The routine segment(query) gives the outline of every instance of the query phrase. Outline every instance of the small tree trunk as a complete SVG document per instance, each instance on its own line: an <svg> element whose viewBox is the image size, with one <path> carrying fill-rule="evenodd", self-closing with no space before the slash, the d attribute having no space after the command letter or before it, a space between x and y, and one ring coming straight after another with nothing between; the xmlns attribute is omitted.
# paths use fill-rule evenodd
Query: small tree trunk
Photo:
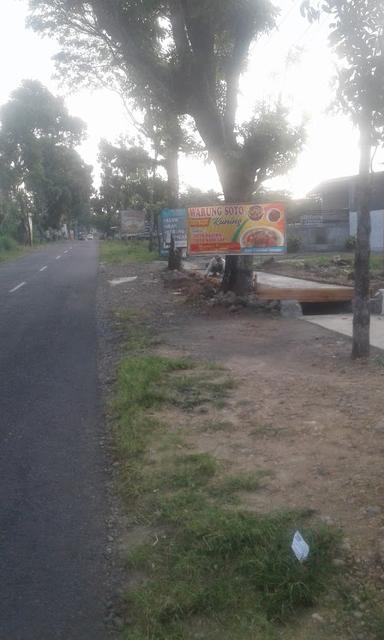
<svg viewBox="0 0 384 640"><path fill-rule="evenodd" d="M170 146L167 150L167 156L165 161L165 165L167 173L167 195L168 205L170 209L177 208L179 201L179 191L180 187L179 168L178 163L179 159L178 148L173 148Z"/></svg>
<svg viewBox="0 0 384 640"><path fill-rule="evenodd" d="M182 258L180 249L176 248L173 233L171 236L171 241L169 250L168 261L168 270L181 270L182 266Z"/></svg>
<svg viewBox="0 0 384 640"><path fill-rule="evenodd" d="M149 238L148 247L150 252L154 251L154 240L155 228L154 215L153 211L150 211L147 215L147 222L149 226Z"/></svg>
<svg viewBox="0 0 384 640"><path fill-rule="evenodd" d="M176 135L175 140L170 139L167 149L165 162L165 166L167 173L167 192L168 206L171 210L177 208L179 203L179 191L180 187L179 176L179 167L178 163L179 159L179 142ZM168 256L168 269L173 270L180 270L182 265L182 259L180 250L175 248L175 243L173 235L171 237L171 243ZM172 138L173 131L177 131L177 128L173 129L171 125L169 129L170 138Z"/></svg>
<svg viewBox="0 0 384 640"><path fill-rule="evenodd" d="M178 157L178 151L174 149L169 149L166 161L166 166L168 177L168 205L170 209L177 208L179 200L179 180ZM168 269L173 270L180 270L182 267L182 258L181 251L175 247L175 241L172 234L168 257Z"/></svg>
<svg viewBox="0 0 384 640"><path fill-rule="evenodd" d="M370 286L370 236L371 228L370 213L371 179L370 172L371 150L370 130L369 119L364 119L360 124L360 158L359 181L359 204L355 259L355 291L354 302L352 358L368 358L370 351L370 313L369 308Z"/></svg>

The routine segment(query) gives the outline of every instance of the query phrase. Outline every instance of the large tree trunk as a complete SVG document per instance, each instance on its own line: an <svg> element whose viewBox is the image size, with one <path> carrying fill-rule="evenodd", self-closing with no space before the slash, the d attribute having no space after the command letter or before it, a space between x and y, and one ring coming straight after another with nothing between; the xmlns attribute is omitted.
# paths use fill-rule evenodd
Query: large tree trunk
<svg viewBox="0 0 384 640"><path fill-rule="evenodd" d="M228 255L226 257L225 270L222 283L223 292L232 291L239 295L243 295L250 292L252 288L253 278L253 260L252 256L238 256Z"/></svg>
<svg viewBox="0 0 384 640"><path fill-rule="evenodd" d="M370 287L370 236L371 228L370 213L371 179L370 171L371 153L370 124L368 119L363 119L360 124L360 158L359 181L359 203L355 261L355 286L353 328L353 339L352 358L368 358L370 350L370 313L369 309Z"/></svg>
<svg viewBox="0 0 384 640"><path fill-rule="evenodd" d="M222 282L222 288L224 292L232 291L238 295L243 295L251 291L253 284L253 256L239 256L227 255L224 274ZM238 175L238 171L230 171L227 166L220 174L226 203L239 203L249 201L254 183L254 178L250 175L246 181L244 174Z"/></svg>

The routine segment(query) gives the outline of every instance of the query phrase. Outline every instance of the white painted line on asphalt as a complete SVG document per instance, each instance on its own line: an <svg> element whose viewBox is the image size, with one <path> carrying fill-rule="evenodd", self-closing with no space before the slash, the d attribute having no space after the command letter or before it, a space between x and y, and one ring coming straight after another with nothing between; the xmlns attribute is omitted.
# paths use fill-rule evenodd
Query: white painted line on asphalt
<svg viewBox="0 0 384 640"><path fill-rule="evenodd" d="M66 250L65 249L64 254L67 254L68 252L68 250Z"/></svg>
<svg viewBox="0 0 384 640"><path fill-rule="evenodd" d="M21 288L26 285L26 282L23 282L21 283L9 291L9 293L13 293L15 292Z"/></svg>
<svg viewBox="0 0 384 640"><path fill-rule="evenodd" d="M38 271L42 272L46 270L47 270L47 266L44 266Z"/></svg>
<svg viewBox="0 0 384 640"><path fill-rule="evenodd" d="M60 255L56 257L56 261L57 260L61 259L61 255Z"/></svg>

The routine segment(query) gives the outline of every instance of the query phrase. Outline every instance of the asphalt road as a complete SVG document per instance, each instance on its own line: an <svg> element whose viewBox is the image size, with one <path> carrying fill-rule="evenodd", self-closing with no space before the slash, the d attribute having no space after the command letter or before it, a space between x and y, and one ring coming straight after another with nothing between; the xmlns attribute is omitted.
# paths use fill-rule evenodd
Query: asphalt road
<svg viewBox="0 0 384 640"><path fill-rule="evenodd" d="M103 470L104 462L99 444L100 428L97 381L95 296L97 272L97 242L56 243L13 262L0 265L0 601L0 640L105 640L106 634L103 624L103 600L106 576L104 557L106 505Z"/></svg>

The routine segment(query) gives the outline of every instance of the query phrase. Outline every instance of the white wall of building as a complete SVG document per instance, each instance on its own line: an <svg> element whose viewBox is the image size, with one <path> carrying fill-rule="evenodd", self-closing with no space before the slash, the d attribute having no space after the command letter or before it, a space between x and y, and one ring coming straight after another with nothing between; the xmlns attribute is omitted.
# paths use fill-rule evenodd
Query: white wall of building
<svg viewBox="0 0 384 640"><path fill-rule="evenodd" d="M374 251L380 251L384 250L384 210L377 210L371 212L371 249ZM350 212L350 235L355 236L357 232L357 212Z"/></svg>

